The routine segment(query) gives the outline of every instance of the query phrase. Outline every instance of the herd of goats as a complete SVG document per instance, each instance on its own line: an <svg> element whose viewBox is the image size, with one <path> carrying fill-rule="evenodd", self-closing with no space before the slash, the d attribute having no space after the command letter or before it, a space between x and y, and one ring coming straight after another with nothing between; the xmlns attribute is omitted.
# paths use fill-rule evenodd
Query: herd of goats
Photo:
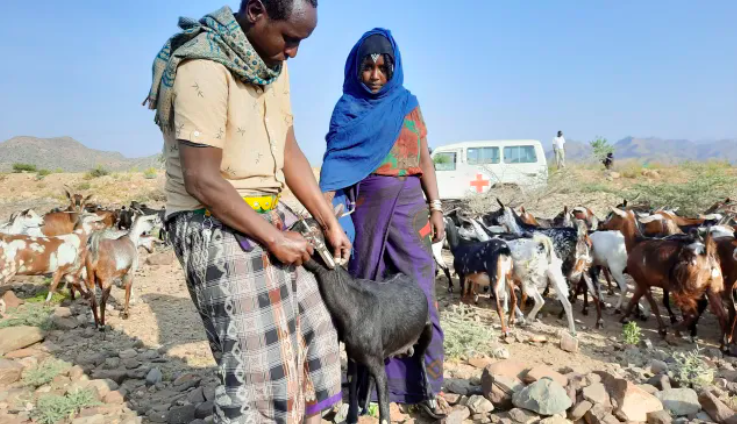
<svg viewBox="0 0 737 424"><path fill-rule="evenodd" d="M608 216L602 221L587 207L566 208L552 220L535 217L522 208L516 210L498 201L500 209L473 218L459 208L445 213L446 241L433 245L433 252L438 268L443 270L449 282L448 292L453 291L453 280L441 254L446 242L453 257L453 267L459 279L463 302L478 301L478 294L488 290L495 299L503 334L510 332L504 315L507 311L510 326L517 319L524 323L525 316L517 305L516 289L520 292L522 306L531 296L535 303L526 320L533 320L544 304L544 297L552 285L567 317L570 333L576 334L571 304L580 294L584 295L583 313L587 316L588 294L592 296L597 312L596 328L603 326L599 276L602 270L607 280L609 294L613 294L612 277L622 291L614 312L620 313L628 291L625 273L635 281L635 289L621 319L624 324L635 310L642 319L647 319L647 308L641 308L640 301L644 295L657 319L660 334L666 336L667 328L661 317L652 292L653 286L663 290L663 302L677 335L686 328L695 340L697 321L708 306L717 317L721 327L720 345L724 351L732 343L737 319L734 290L737 284L736 202L727 199L717 203L697 217L682 217L673 209L628 205L626 201L610 209ZM679 322L670 305L670 296L682 312L683 320Z"/></svg>
<svg viewBox="0 0 737 424"><path fill-rule="evenodd" d="M552 220L535 217L522 208L516 210L499 202L499 210L473 217L460 208L445 213L446 239L432 247L435 260L448 279L448 291L453 292L453 278L440 253L445 246L453 255L453 267L460 283L461 295L464 302L477 301L480 293L488 291L494 299L503 334L507 335L515 321L534 320L544 303L544 298L552 285L567 317L570 332L576 335L571 303L582 293L584 298L583 314L587 316L588 296L592 297L597 313L596 328L603 326L599 276L603 270L609 294L613 294L612 278L621 292L614 311L619 313L626 301L628 289L625 273L635 281L635 291L623 313L622 323L634 312L644 319L650 309L655 315L661 335L668 332L651 289L658 286L663 292L663 302L676 332L688 329L692 338L696 338L696 323L708 306L716 316L721 326L720 344L724 350L732 343L737 319L734 290L737 283L737 241L735 237L737 203L728 199L717 203L697 217L682 217L673 209L629 205L625 202L611 209L607 217L600 221L588 207L566 208ZM128 208L112 209L89 203L92 198L66 190L69 206L41 215L30 209L13 214L6 223L0 223L0 285L6 284L16 275L53 275L47 300L51 299L62 279L69 285L73 300L77 291L90 300L96 326L104 328L106 304L113 284L121 280L126 295L122 316L128 318L132 281L139 264L138 247L152 252L154 244L167 243L162 226L163 211L133 201ZM525 316L518 305L517 290L524 306L530 296L534 302L532 310ZM684 318L679 322L670 305L671 296ZM97 286L101 292L100 305L93 294ZM649 308L640 306L642 295L648 300ZM150 235L158 228L158 236Z"/></svg>

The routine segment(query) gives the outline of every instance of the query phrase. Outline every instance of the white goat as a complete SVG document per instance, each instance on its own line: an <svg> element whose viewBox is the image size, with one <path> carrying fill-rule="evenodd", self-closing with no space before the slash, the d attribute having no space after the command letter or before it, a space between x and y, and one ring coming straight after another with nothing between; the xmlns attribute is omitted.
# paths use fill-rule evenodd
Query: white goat
<svg viewBox="0 0 737 424"><path fill-rule="evenodd" d="M41 236L40 229L44 221L42 216L38 215L33 209L23 210L20 214L13 214L7 222L0 225L0 234L13 235L26 235ZM28 233L32 231L30 230L35 230L33 235Z"/></svg>

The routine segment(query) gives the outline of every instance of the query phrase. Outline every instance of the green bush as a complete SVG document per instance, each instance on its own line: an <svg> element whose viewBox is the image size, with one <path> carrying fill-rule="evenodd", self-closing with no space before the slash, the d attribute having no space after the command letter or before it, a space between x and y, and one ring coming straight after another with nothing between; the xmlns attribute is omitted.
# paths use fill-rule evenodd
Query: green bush
<svg viewBox="0 0 737 424"><path fill-rule="evenodd" d="M36 165L20 163L14 163L12 167L13 167L13 172L17 173L28 172L36 172L37 168Z"/></svg>
<svg viewBox="0 0 737 424"><path fill-rule="evenodd" d="M41 180L53 173L49 170L45 169L42 169L38 171L36 175L36 180Z"/></svg>
<svg viewBox="0 0 737 424"><path fill-rule="evenodd" d="M157 178L157 169L153 167L150 167L144 171L144 178L147 179L153 179Z"/></svg>
<svg viewBox="0 0 737 424"><path fill-rule="evenodd" d="M614 146L610 145L607 139L599 136L598 136L593 140L589 142L589 143L593 151L593 154L596 160L600 162L604 160L608 154L614 152Z"/></svg>
<svg viewBox="0 0 737 424"><path fill-rule="evenodd" d="M102 404L95 399L95 396L90 389L85 389L69 393L64 396L54 395L48 395L40 397L35 408L31 413L34 420L42 424L55 424L70 419L82 409L100 405Z"/></svg>
<svg viewBox="0 0 737 424"><path fill-rule="evenodd" d="M72 367L68 363L54 358L50 358L33 368L27 371L23 375L22 382L25 386L40 387L52 381L55 377Z"/></svg>
<svg viewBox="0 0 737 424"><path fill-rule="evenodd" d="M478 322L474 318L475 314L472 308L462 304L444 309L441 313L441 322L445 336L444 339L444 346L446 357L455 359L466 358L470 358L476 356L482 352L488 351L491 343L494 339L492 332L488 325Z"/></svg>
<svg viewBox="0 0 737 424"><path fill-rule="evenodd" d="M623 338L625 343L629 345L635 346L639 344L641 336L641 331L638 325L633 320L623 326Z"/></svg>
<svg viewBox="0 0 737 424"><path fill-rule="evenodd" d="M44 298L40 302L36 303L31 302L27 304L15 309L10 317L2 320L0 320L0 328L19 326L33 326L38 327L44 330L49 330L51 327L51 322L50 318L51 310L50 308L46 308L42 302L46 299L44 294Z"/></svg>
<svg viewBox="0 0 737 424"><path fill-rule="evenodd" d="M76 188L79 190L87 190L91 189L91 185L89 182L85 182L77 185Z"/></svg>
<svg viewBox="0 0 737 424"><path fill-rule="evenodd" d="M669 377L675 380L683 387L705 387L710 385L714 379L714 372L704 361L698 348L694 351L685 353L681 352L674 353L675 364L670 365Z"/></svg>
<svg viewBox="0 0 737 424"><path fill-rule="evenodd" d="M98 165L87 173L84 178L88 180L103 177L109 175L110 172L106 169L100 165Z"/></svg>

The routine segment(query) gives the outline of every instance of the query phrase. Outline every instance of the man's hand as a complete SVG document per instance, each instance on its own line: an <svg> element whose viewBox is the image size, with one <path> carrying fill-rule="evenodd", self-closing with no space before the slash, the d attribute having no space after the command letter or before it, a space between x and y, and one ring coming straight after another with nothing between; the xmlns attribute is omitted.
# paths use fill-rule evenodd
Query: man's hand
<svg viewBox="0 0 737 424"><path fill-rule="evenodd" d="M333 255L339 265L343 265L347 264L350 258L350 254L352 247L350 242L344 231L340 225L336 223L325 234L327 242L333 249Z"/></svg>
<svg viewBox="0 0 737 424"><path fill-rule="evenodd" d="M288 231L285 232L267 247L268 251L274 255L279 261L286 265L300 266L305 262L310 259L314 251L312 246L299 232Z"/></svg>
<svg viewBox="0 0 737 424"><path fill-rule="evenodd" d="M430 221L433 231L433 243L437 243L441 241L444 237L445 233L445 225L442 212L438 211L431 211Z"/></svg>

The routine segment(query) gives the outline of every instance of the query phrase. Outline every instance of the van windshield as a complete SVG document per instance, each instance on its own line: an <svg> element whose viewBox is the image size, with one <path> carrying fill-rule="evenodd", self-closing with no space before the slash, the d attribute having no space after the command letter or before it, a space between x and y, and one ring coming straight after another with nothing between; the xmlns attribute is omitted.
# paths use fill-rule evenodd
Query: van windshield
<svg viewBox="0 0 737 424"><path fill-rule="evenodd" d="M457 156L456 152L437 152L433 158L434 165L436 171L456 171L456 162Z"/></svg>
<svg viewBox="0 0 737 424"><path fill-rule="evenodd" d="M510 146L504 148L504 163L509 164L535 163L537 162L537 158L534 146Z"/></svg>

